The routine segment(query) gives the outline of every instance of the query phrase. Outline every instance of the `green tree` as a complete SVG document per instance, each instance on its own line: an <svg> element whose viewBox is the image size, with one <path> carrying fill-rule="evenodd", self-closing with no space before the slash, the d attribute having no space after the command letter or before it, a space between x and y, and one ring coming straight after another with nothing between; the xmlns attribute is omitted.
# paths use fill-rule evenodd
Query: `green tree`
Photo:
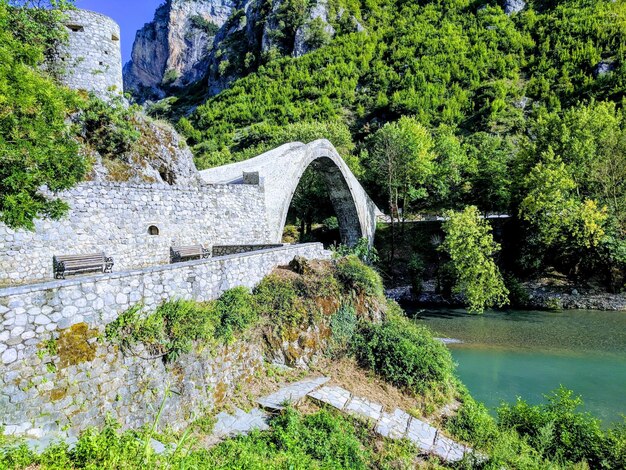
<svg viewBox="0 0 626 470"><path fill-rule="evenodd" d="M34 228L33 219L40 216L60 217L67 209L67 205L53 194L68 188L84 178L87 167L86 161L78 152L78 145L72 136L66 117L80 104L77 95L59 86L42 70L46 56L65 36L60 20L62 12L58 10L34 9L9 6L7 0L0 0L0 220L11 227ZM39 189L44 185L53 193L48 195Z"/></svg>
<svg viewBox="0 0 626 470"><path fill-rule="evenodd" d="M531 171L524 180L524 185L527 190L526 195L520 205L519 214L522 219L529 222L546 248L557 248L564 253L580 252L599 245L605 236L604 227L607 217L606 208L600 208L593 199L581 199L576 192L577 186L568 168L550 147L543 155L541 160Z"/></svg>
<svg viewBox="0 0 626 470"><path fill-rule="evenodd" d="M502 306L508 303L508 291L504 283L503 278L494 260L495 255L501 247L493 240L490 224L482 218L476 206L469 206L459 212L449 211L445 214L447 218L443 225L445 239L440 248L448 254L450 258L448 265L454 276L454 282L453 291L464 296L467 303L468 311L472 313L482 313L486 307Z"/></svg>
<svg viewBox="0 0 626 470"><path fill-rule="evenodd" d="M434 140L430 132L413 117L402 117L396 122L386 124L372 136L369 142L369 151L366 164L370 173L370 180L375 182L384 188L392 229L392 248L391 259L393 259L396 223L404 219L410 208L411 204L420 199L425 198L427 194L425 184L434 171Z"/></svg>

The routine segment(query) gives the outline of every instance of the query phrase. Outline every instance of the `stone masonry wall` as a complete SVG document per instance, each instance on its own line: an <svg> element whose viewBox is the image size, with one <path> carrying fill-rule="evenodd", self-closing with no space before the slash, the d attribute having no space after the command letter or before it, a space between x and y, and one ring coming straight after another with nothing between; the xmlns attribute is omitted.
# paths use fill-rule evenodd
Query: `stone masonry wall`
<svg viewBox="0 0 626 470"><path fill-rule="evenodd" d="M277 244L270 244L266 245L219 245L213 246L212 252L212 256L224 256L234 254L246 253L263 249L276 248L282 246Z"/></svg>
<svg viewBox="0 0 626 470"><path fill-rule="evenodd" d="M65 22L69 34L68 43L59 54L60 66L65 70L62 79L64 84L73 89L92 91L101 97L105 98L112 92L123 93L123 88L121 47L119 26L110 18L98 13L84 10L71 10L66 12L67 18Z"/></svg>
<svg viewBox="0 0 626 470"><path fill-rule="evenodd" d="M180 298L204 301L215 298L226 289L241 285L251 288L276 266L288 264L296 255L314 259L326 259L330 256L319 243L288 246L206 260L193 261L119 273L80 277L59 281L0 289L0 426L5 426L5 433L39 437L58 433L71 426L72 432L102 424L107 412L128 428L152 422L167 389L175 392L166 401L162 421L176 428L192 421L195 415L213 407L262 364L264 348L259 339L224 346L215 351L205 350L191 353L166 366L161 359L144 359L140 350L134 355L125 355L102 338L105 326L130 307L142 301L149 310L166 300Z"/></svg>
<svg viewBox="0 0 626 470"><path fill-rule="evenodd" d="M16 285L53 279L52 256L104 252L115 259L114 272L152 265L170 263L170 246L203 244L208 250L214 245L249 244L265 244L270 241L265 216L264 189L257 185L208 185L197 188L182 189L163 185L134 185L115 183L84 183L59 196L72 207L67 217L58 221L44 219L35 221L35 231L13 230L0 223L0 285ZM149 230L152 225L158 229L159 235L151 235Z"/></svg>

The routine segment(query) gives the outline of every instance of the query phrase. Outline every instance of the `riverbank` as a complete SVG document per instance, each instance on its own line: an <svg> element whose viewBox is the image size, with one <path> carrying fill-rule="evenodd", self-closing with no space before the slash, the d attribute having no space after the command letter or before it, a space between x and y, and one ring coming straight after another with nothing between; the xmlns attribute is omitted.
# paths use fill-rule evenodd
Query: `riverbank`
<svg viewBox="0 0 626 470"><path fill-rule="evenodd" d="M511 303L513 307L527 309L554 310L564 309L589 310L626 311L626 295L603 292L593 288L575 287L568 285L547 285L540 282L530 282L519 285L524 289L520 297ZM409 302L418 306L461 307L463 303L462 297L457 295L448 298L436 292L434 280L427 280L422 285L422 292L415 296L411 286L403 286L385 290L387 297L399 302Z"/></svg>

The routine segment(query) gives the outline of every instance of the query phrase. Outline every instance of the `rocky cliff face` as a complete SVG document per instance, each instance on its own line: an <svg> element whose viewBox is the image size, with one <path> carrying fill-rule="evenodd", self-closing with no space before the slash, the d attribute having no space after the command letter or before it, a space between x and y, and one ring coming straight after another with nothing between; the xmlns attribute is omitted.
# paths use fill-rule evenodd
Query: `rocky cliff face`
<svg viewBox="0 0 626 470"><path fill-rule="evenodd" d="M273 49L284 55L300 56L323 45L334 36L336 29L332 24L340 21L357 31L363 28L348 12L342 10L331 14L326 0L317 0L301 11L296 11L291 3L280 0L269 2L265 0L169 0L157 9L153 20L137 32L132 54L132 59L124 68L124 89L132 93L140 101L160 99L179 89L206 78L205 90L208 95L213 95L228 87L232 81L255 70L265 55Z"/></svg>
<svg viewBox="0 0 626 470"><path fill-rule="evenodd" d="M208 60L216 35L239 4L240 0L168 0L156 10L154 19L137 32L133 48L131 61L124 66L124 89L136 95L152 99L165 97L167 87L182 87L197 81L206 74L208 67Z"/></svg>

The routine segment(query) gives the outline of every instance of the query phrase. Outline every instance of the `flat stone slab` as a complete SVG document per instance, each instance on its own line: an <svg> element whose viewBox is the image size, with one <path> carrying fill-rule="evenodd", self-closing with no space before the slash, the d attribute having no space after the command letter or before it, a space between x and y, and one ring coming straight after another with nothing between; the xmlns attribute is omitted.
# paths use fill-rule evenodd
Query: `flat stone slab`
<svg viewBox="0 0 626 470"><path fill-rule="evenodd" d="M423 452L431 452L433 448L438 432L436 428L429 424L416 418L412 418L409 424L407 434L407 438L419 447Z"/></svg>
<svg viewBox="0 0 626 470"><path fill-rule="evenodd" d="M393 439L400 439L406 436L409 421L411 417L409 414L404 411L396 408L393 413L389 414L390 413L383 412L376 427L376 432L385 437Z"/></svg>
<svg viewBox="0 0 626 470"><path fill-rule="evenodd" d="M256 407L248 413L247 413L237 407L234 416L221 411L216 417L217 421L213 430L213 436L220 437L233 436L241 434L246 434L254 429L263 430L268 430L269 426L267 420L268 414Z"/></svg>
<svg viewBox="0 0 626 470"><path fill-rule="evenodd" d="M463 459L469 449L447 437L440 435L438 435L431 452L445 461L450 462L457 462Z"/></svg>
<svg viewBox="0 0 626 470"><path fill-rule="evenodd" d="M335 386L324 386L308 394L310 398L329 405L342 411L352 395L350 392L341 387Z"/></svg>
<svg viewBox="0 0 626 470"><path fill-rule="evenodd" d="M377 422L381 415L382 409L382 405L377 403L372 402L361 397L353 396L352 398L345 408L346 412L358 415Z"/></svg>
<svg viewBox="0 0 626 470"><path fill-rule="evenodd" d="M309 394L330 380L328 377L319 377L312 379L306 379L289 385L272 394L257 400L257 403L263 408L271 410L283 410L286 404L296 403L303 399Z"/></svg>

